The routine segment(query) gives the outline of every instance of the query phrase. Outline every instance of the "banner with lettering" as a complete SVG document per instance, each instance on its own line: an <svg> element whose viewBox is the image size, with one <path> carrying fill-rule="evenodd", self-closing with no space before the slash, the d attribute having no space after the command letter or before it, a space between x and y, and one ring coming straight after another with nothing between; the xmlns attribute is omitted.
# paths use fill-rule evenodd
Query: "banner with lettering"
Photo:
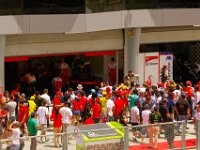
<svg viewBox="0 0 200 150"><path fill-rule="evenodd" d="M148 85L156 84L159 80L159 53L145 53L144 56L144 79L145 83L150 84Z"/></svg>

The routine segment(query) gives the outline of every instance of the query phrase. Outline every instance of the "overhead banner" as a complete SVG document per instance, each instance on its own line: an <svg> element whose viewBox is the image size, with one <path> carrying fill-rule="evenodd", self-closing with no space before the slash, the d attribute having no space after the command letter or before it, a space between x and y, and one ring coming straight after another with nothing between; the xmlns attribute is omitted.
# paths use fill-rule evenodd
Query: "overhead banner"
<svg viewBox="0 0 200 150"><path fill-rule="evenodd" d="M152 85L153 84L158 82L159 78L159 53L145 53L144 56L144 81L147 83Z"/></svg>
<svg viewBox="0 0 200 150"><path fill-rule="evenodd" d="M165 64L167 67L168 72L167 70L168 73L168 80L173 80L173 54L171 53L167 53L163 54L165 53L160 53L160 72Z"/></svg>

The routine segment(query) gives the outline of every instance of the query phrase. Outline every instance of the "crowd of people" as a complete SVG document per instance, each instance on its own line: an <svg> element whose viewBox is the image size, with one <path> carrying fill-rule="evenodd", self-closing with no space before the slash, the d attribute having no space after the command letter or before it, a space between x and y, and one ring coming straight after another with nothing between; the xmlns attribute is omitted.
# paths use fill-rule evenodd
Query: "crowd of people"
<svg viewBox="0 0 200 150"><path fill-rule="evenodd" d="M112 86L107 83L102 83L91 90L87 95L82 84L78 84L77 89L69 88L66 92L59 89L54 92L55 96L51 99L48 93L48 89L44 89L43 95L36 91L30 98L26 97L25 93L21 93L17 91L12 91L10 94L7 90L3 95L0 95L0 133L1 139L12 139L7 144L7 150L20 150L24 148L24 141L17 139L26 135L29 136L37 136L40 129L41 136L40 142L44 143L48 141L45 135L46 133L46 129L50 126L50 122L53 122L53 127L55 135L55 147L62 147L60 133L67 132L68 126L86 125L114 121L118 122L125 126L130 123L133 128L133 138L134 142L138 141L141 136L141 144L148 133L149 138L149 147L157 149L157 139L160 131L164 130L166 138L171 150L173 147L173 141L176 134L179 134L180 130L180 124L175 125L169 125L162 129L157 126L141 128L143 130L137 130L136 126L143 124L144 125L160 123L162 122L185 121L187 126L187 120L194 117L194 125L200 118L200 83L193 86L190 81L178 84L173 81L169 81L168 84L160 83L153 85L145 83L141 86L137 83L128 83L133 76L131 72L126 78L124 83ZM31 143L30 150L37 150L37 141L35 137L31 138ZM49 107L52 107L52 111L50 111ZM70 144L70 140L66 141Z"/></svg>

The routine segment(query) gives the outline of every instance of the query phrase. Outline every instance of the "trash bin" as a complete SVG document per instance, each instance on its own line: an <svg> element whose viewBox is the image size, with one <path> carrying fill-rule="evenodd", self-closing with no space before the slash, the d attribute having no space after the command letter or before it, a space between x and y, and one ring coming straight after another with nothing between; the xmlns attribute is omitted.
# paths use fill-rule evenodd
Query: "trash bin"
<svg viewBox="0 0 200 150"><path fill-rule="evenodd" d="M116 122L110 122L106 123L102 123L89 125L85 125L73 127L72 126L70 130L74 132L74 135L73 135L76 141L76 150L123 150L124 148L124 129L122 125L120 123Z"/></svg>

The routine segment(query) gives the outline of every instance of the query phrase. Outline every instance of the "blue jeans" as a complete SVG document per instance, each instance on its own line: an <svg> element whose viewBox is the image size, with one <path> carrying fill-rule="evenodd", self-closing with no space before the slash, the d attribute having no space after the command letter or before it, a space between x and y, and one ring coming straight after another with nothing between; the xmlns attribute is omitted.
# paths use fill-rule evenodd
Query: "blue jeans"
<svg viewBox="0 0 200 150"><path fill-rule="evenodd" d="M108 114L107 121L108 122L110 122L114 120L114 117L113 116L109 116Z"/></svg>
<svg viewBox="0 0 200 150"><path fill-rule="evenodd" d="M187 128L187 126L188 116L186 115L178 115L178 121L185 121L186 125ZM176 132L180 132L179 131L181 124L179 122L176 127ZM185 130L186 130L186 129L185 128Z"/></svg>

